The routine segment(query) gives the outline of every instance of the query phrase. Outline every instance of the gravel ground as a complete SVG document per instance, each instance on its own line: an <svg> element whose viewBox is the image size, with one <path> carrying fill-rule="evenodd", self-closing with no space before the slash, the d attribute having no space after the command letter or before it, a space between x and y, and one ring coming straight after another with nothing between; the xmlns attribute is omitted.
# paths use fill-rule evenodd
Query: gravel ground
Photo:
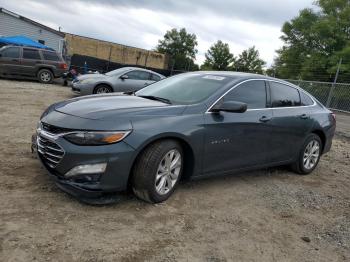
<svg viewBox="0 0 350 262"><path fill-rule="evenodd" d="M0 261L216 261L350 261L350 140L342 136L336 137L331 151L323 157L317 169L309 176L297 175L284 168L262 170L193 182L183 182L175 193L166 203L155 205L144 203L132 197L121 203L99 207L84 205L57 189L30 151L30 140L41 112L50 104L73 96L68 88L64 87L27 82L0 80L0 177Z"/></svg>

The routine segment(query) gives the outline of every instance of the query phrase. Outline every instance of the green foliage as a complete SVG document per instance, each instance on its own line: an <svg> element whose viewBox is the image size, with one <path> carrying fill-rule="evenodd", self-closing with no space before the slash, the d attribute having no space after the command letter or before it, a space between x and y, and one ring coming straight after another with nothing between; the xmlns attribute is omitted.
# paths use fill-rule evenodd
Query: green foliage
<svg viewBox="0 0 350 262"><path fill-rule="evenodd" d="M300 11L299 16L284 24L282 28L283 35L280 37L284 42L284 46L278 52L278 57L275 61L274 70L269 72L275 72L278 77L282 78L299 79L326 81L331 81L334 77L339 59L343 58L344 63L341 69L340 80L346 78L346 73L350 73L350 0L320 0L316 2L318 9L304 9Z"/></svg>
<svg viewBox="0 0 350 262"><path fill-rule="evenodd" d="M156 50L161 53L168 54L171 56L171 60L170 65L173 69L178 70L189 70L187 69L198 68L198 65L196 66L193 61L197 52L196 46L198 45L196 35L188 33L185 28L178 30L174 28L169 31L167 31L162 40L159 40Z"/></svg>
<svg viewBox="0 0 350 262"><path fill-rule="evenodd" d="M238 58L234 64L234 69L237 71L243 72L260 73L260 75L263 71L262 67L266 64L265 63L259 56L259 51L255 49L254 45L253 47L249 48L241 53Z"/></svg>
<svg viewBox="0 0 350 262"><path fill-rule="evenodd" d="M206 60L205 61L201 68L203 70L228 70L230 65L234 62L234 55L230 53L229 45L227 43L223 43L220 39L216 43L211 46L205 55Z"/></svg>

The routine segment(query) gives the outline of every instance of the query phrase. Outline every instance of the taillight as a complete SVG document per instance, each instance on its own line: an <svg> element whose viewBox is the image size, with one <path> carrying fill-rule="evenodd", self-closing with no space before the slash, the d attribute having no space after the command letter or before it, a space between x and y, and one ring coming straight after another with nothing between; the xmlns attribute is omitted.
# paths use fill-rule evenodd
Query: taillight
<svg viewBox="0 0 350 262"><path fill-rule="evenodd" d="M332 112L331 115L334 121L335 123L336 121L336 114Z"/></svg>
<svg viewBox="0 0 350 262"><path fill-rule="evenodd" d="M60 70L61 69L67 70L68 68L68 67L66 63L60 63L59 66Z"/></svg>

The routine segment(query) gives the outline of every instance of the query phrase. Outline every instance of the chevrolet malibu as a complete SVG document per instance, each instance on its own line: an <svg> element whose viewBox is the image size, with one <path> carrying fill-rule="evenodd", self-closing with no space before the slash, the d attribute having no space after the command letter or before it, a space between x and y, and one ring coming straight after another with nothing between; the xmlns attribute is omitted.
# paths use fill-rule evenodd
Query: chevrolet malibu
<svg viewBox="0 0 350 262"><path fill-rule="evenodd" d="M300 174L309 174L315 169L322 155L330 150L335 128L335 118L333 114L308 93L291 83L273 78L252 74L228 72L192 72L171 77L148 86L130 95L105 94L87 96L68 100L51 105L43 114L38 124L36 143L38 155L42 163L61 189L79 198L92 202L131 188L137 197L148 202L155 203L165 201L173 193L181 178L190 178L194 179L274 166L290 165L294 171Z"/></svg>

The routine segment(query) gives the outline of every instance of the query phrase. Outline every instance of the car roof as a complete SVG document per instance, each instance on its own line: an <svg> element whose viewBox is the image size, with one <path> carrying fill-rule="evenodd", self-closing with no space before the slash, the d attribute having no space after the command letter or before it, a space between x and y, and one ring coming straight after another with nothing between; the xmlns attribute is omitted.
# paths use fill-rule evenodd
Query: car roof
<svg viewBox="0 0 350 262"><path fill-rule="evenodd" d="M193 74L208 75L213 75L226 77L230 77L237 81L238 82L245 80L252 79L258 79L273 80L286 83L286 84L295 86L295 85L291 83L284 80L264 75L259 74L242 72L232 71L195 71L193 72L189 72L188 74L195 73Z"/></svg>
<svg viewBox="0 0 350 262"><path fill-rule="evenodd" d="M4 48L13 47L23 48L34 49L40 51L44 51L57 53L57 51L48 49L40 48L29 46L13 45L4 45L6 46L2 46L0 49Z"/></svg>
<svg viewBox="0 0 350 262"><path fill-rule="evenodd" d="M137 67L122 67L125 68L127 70L138 70L147 72L151 73L156 74L162 77L166 77L164 76L163 75L151 70L143 68Z"/></svg>

